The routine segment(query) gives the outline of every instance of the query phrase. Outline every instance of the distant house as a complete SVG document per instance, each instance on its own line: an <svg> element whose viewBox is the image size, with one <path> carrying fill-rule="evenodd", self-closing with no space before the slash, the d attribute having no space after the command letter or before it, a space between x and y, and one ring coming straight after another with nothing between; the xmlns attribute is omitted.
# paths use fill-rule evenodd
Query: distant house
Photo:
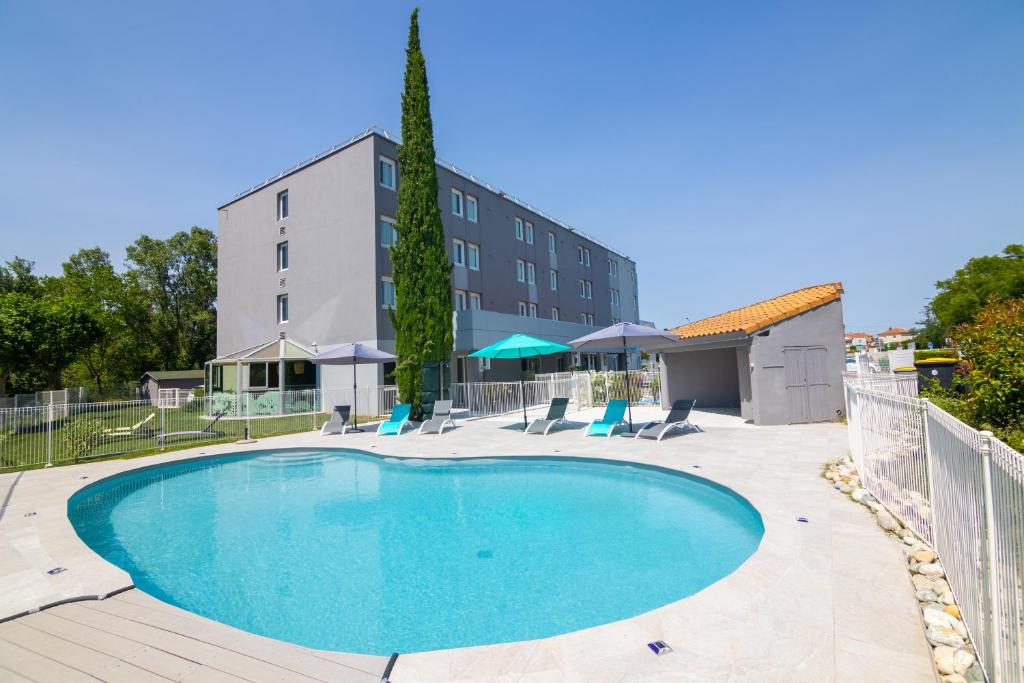
<svg viewBox="0 0 1024 683"><path fill-rule="evenodd" d="M844 408L842 373L845 367L844 329L841 304L842 284L837 282L809 287L671 329L680 339L651 349L661 352L662 401L665 408L677 399L695 399L698 407L720 407L737 409L743 417L759 425L771 425L831 421L841 416Z"/></svg>
<svg viewBox="0 0 1024 683"><path fill-rule="evenodd" d="M901 328L890 328L881 332L877 336L879 341L882 345L889 344L900 344L913 340L913 333L909 330Z"/></svg>
<svg viewBox="0 0 1024 683"><path fill-rule="evenodd" d="M847 347L854 346L859 351L865 350L871 345L872 337L870 334L861 332L853 332L845 334L845 342Z"/></svg>
<svg viewBox="0 0 1024 683"><path fill-rule="evenodd" d="M152 371L147 371L139 380L141 398L149 401L154 405L160 405L160 390L179 390L175 393L186 395L204 385L204 371L199 368L194 370ZM173 405L177 405L177 397Z"/></svg>

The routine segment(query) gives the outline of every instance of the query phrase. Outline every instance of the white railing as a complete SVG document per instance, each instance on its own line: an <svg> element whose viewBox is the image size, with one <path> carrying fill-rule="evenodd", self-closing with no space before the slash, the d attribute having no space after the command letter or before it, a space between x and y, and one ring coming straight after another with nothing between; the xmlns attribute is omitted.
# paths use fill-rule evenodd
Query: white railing
<svg viewBox="0 0 1024 683"><path fill-rule="evenodd" d="M918 376L914 374L898 375L890 373L865 373L843 372L845 382L859 389L870 389L905 396L914 397L918 396Z"/></svg>
<svg viewBox="0 0 1024 683"><path fill-rule="evenodd" d="M987 432L979 432L928 401L860 385L847 376L845 383L850 450L865 487L890 511L937 550L988 679L1005 683L1024 683L1024 637L1024 457Z"/></svg>
<svg viewBox="0 0 1024 683"><path fill-rule="evenodd" d="M548 405L553 398L560 397L569 398L570 409L577 411L594 405L589 373L553 373L539 376L543 378L522 382L486 382L453 384L451 394L454 409L467 411L470 417L483 417L500 415L522 411L524 392L527 409Z"/></svg>

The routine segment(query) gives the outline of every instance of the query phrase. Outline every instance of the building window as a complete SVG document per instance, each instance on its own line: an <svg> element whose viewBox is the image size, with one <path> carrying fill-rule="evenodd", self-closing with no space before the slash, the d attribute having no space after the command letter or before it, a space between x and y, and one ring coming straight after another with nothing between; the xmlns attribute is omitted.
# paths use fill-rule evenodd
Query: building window
<svg viewBox="0 0 1024 683"><path fill-rule="evenodd" d="M289 266L289 253L288 242L286 241L277 244L277 268L278 272L287 270Z"/></svg>
<svg viewBox="0 0 1024 683"><path fill-rule="evenodd" d="M277 319L278 323L287 323L289 319L288 296L287 294L282 294L277 297Z"/></svg>
<svg viewBox="0 0 1024 683"><path fill-rule="evenodd" d="M517 280L520 282L525 282L525 261L522 259L517 259L516 263L517 271Z"/></svg>
<svg viewBox="0 0 1024 683"><path fill-rule="evenodd" d="M610 297L611 305L616 307L620 305L620 294L618 289L610 289Z"/></svg>
<svg viewBox="0 0 1024 683"><path fill-rule="evenodd" d="M519 315L525 317L527 314L527 304L523 301L518 301L518 311Z"/></svg>
<svg viewBox="0 0 1024 683"><path fill-rule="evenodd" d="M451 191L451 210L453 215L461 217L463 216L463 196L462 192L453 188Z"/></svg>
<svg viewBox="0 0 1024 683"><path fill-rule="evenodd" d="M396 182L395 161L380 155L378 167L378 181L381 186L392 190L396 189Z"/></svg>
<svg viewBox="0 0 1024 683"><path fill-rule="evenodd" d="M465 196L466 204L466 217L470 222L478 222L478 202L477 198L468 194Z"/></svg>
<svg viewBox="0 0 1024 683"><path fill-rule="evenodd" d="M289 214L288 197L288 191L286 190L277 194L277 220L283 220L287 218Z"/></svg>
<svg viewBox="0 0 1024 683"><path fill-rule="evenodd" d="M526 221L525 226L525 241L529 244L534 244L534 227L532 223Z"/></svg>
<svg viewBox="0 0 1024 683"><path fill-rule="evenodd" d="M397 242L399 237L397 227L394 219L380 215L380 243L382 247L389 247L393 245Z"/></svg>
<svg viewBox="0 0 1024 683"><path fill-rule="evenodd" d="M591 264L590 249L579 245L578 250L578 254L579 264L589 267Z"/></svg>
<svg viewBox="0 0 1024 683"><path fill-rule="evenodd" d="M555 321L559 321L560 319L559 311L558 307L552 307L551 310L551 320Z"/></svg>
<svg viewBox="0 0 1024 683"><path fill-rule="evenodd" d="M467 243L467 264L470 270L479 270L480 266L480 249L479 245L472 243Z"/></svg>
<svg viewBox="0 0 1024 683"><path fill-rule="evenodd" d="M592 285L591 281L583 279L579 279L579 287L580 297L586 299L592 299Z"/></svg>
<svg viewBox="0 0 1024 683"><path fill-rule="evenodd" d="M554 232L548 232L548 244L549 252L553 254L556 253L556 238Z"/></svg>
<svg viewBox="0 0 1024 683"><path fill-rule="evenodd" d="M608 259L609 273L609 278L618 278L618 262L612 259Z"/></svg>
<svg viewBox="0 0 1024 683"><path fill-rule="evenodd" d="M453 239L452 252L453 263L457 266L465 267L465 241L458 239Z"/></svg>
<svg viewBox="0 0 1024 683"><path fill-rule="evenodd" d="M395 309L397 303L394 283L392 277L383 276L381 279L381 286L382 308L389 309Z"/></svg>
<svg viewBox="0 0 1024 683"><path fill-rule="evenodd" d="M630 273L631 277L631 281L635 284L637 283L637 274L635 269L631 269Z"/></svg>
<svg viewBox="0 0 1024 683"><path fill-rule="evenodd" d="M279 374L280 368L278 362L256 362L248 364L248 388L269 389L278 388L280 378Z"/></svg>
<svg viewBox="0 0 1024 683"><path fill-rule="evenodd" d="M519 241L523 241L524 237L523 224L523 220L517 216L515 219L515 238Z"/></svg>
<svg viewBox="0 0 1024 683"><path fill-rule="evenodd" d="M530 284L535 284L536 280L535 273L535 264L532 262L527 262L527 282Z"/></svg>
<svg viewBox="0 0 1024 683"><path fill-rule="evenodd" d="M585 313L581 313L580 316L580 320L581 324L587 324L587 314Z"/></svg>
<svg viewBox="0 0 1024 683"><path fill-rule="evenodd" d="M634 294L633 296L634 314L635 315L639 315L638 296Z"/></svg>
<svg viewBox="0 0 1024 683"><path fill-rule="evenodd" d="M462 311L467 309L467 294L465 291L456 289L454 292L454 307L456 311Z"/></svg>
<svg viewBox="0 0 1024 683"><path fill-rule="evenodd" d="M537 317L537 307L536 303L529 303L528 312L528 317L535 318Z"/></svg>
<svg viewBox="0 0 1024 683"><path fill-rule="evenodd" d="M549 271L549 283L551 291L557 291L558 287L558 277L557 270L553 269Z"/></svg>
<svg viewBox="0 0 1024 683"><path fill-rule="evenodd" d="M594 326L594 318L592 313L582 313L581 316L581 322L584 324Z"/></svg>
<svg viewBox="0 0 1024 683"><path fill-rule="evenodd" d="M472 310L481 310L481 297L480 293L474 292L469 292L469 308Z"/></svg>

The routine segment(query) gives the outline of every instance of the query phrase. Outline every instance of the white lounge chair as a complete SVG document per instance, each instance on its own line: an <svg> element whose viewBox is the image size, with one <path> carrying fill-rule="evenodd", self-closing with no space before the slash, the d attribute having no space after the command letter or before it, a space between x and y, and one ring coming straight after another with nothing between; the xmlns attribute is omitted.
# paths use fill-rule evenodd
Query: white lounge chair
<svg viewBox="0 0 1024 683"><path fill-rule="evenodd" d="M351 426L349 422L351 415L351 406L347 405L336 405L329 420L322 425L320 432L321 437L328 434L340 434L344 435Z"/></svg>
<svg viewBox="0 0 1024 683"><path fill-rule="evenodd" d="M145 429L145 425L156 416L156 412L152 412L142 420L135 424L130 426L124 426L104 429L102 434L104 438L116 438L138 436L147 436L149 430Z"/></svg>
<svg viewBox="0 0 1024 683"><path fill-rule="evenodd" d="M639 430L634 438L654 438L659 441L674 429L699 429L689 421L689 415L695 405L696 400L676 400L665 419L649 422Z"/></svg>

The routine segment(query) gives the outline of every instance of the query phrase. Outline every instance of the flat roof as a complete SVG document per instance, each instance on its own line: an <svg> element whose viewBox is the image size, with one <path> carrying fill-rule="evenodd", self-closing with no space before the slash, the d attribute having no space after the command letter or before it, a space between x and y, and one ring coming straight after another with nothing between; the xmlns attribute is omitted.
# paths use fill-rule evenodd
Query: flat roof
<svg viewBox="0 0 1024 683"><path fill-rule="evenodd" d="M232 199L217 207L220 210L272 184L333 155L367 138L376 136L395 144L400 144L400 140L381 126L372 126L364 131L324 151L281 172L276 175L237 194ZM630 257L614 247L569 224L498 188L470 173L437 156L434 161L437 165L466 179L557 225L586 239L629 261L634 262Z"/></svg>

